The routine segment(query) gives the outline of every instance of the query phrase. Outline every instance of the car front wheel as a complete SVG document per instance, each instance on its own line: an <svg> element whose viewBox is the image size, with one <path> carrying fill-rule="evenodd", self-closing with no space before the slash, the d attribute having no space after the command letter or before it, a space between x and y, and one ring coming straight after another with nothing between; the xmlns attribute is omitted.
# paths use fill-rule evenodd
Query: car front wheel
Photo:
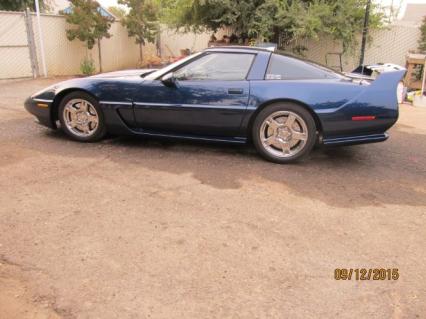
<svg viewBox="0 0 426 319"><path fill-rule="evenodd" d="M315 122L310 113L305 109L297 104L289 103L276 103L278 104L269 105L258 114L253 124L253 141L256 148L261 155L270 161L282 164L289 163L299 160L306 156L311 151L315 144L316 138L316 127Z"/></svg>
<svg viewBox="0 0 426 319"><path fill-rule="evenodd" d="M84 92L72 92L64 97L59 106L59 118L61 125L61 127L66 134L75 140L85 142L94 142L100 140L106 133L106 127L105 127L103 114L96 99Z"/></svg>

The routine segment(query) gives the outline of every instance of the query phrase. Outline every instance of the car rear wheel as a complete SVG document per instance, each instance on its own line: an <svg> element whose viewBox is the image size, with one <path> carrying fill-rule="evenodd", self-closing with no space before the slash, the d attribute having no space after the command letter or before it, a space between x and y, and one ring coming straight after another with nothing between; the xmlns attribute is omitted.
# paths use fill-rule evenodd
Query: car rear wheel
<svg viewBox="0 0 426 319"><path fill-rule="evenodd" d="M270 161L283 164L293 162L301 159L307 155L311 151L315 144L316 138L316 127L315 122L310 113L302 107L293 103L278 103L265 107L257 116L253 125L253 141L257 150L262 156Z"/></svg>
<svg viewBox="0 0 426 319"><path fill-rule="evenodd" d="M63 131L74 140L85 142L94 142L99 140L106 135L106 129L103 114L96 99L84 92L72 92L64 97L59 106L59 118Z"/></svg>

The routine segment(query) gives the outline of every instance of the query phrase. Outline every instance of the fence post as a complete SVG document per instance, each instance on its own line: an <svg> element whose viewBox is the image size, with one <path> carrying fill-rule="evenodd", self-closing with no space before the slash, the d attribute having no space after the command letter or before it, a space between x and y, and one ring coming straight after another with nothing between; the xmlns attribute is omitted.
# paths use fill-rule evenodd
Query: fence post
<svg viewBox="0 0 426 319"><path fill-rule="evenodd" d="M38 32L40 49L41 60L43 71L44 78L45 77L47 77L47 71L45 57L44 51L43 36L41 25L40 17L40 13L39 0L35 0L36 15L38 28Z"/></svg>
<svg viewBox="0 0 426 319"><path fill-rule="evenodd" d="M32 70L33 78L35 78L39 76L39 68L37 59L37 55L36 51L34 34L32 26L32 21L29 9L27 7L24 13L26 27L27 39L29 50L31 66Z"/></svg>
<svg viewBox="0 0 426 319"><path fill-rule="evenodd" d="M156 38L156 52L157 50L156 54L160 57L162 56L161 47L161 27L160 25Z"/></svg>

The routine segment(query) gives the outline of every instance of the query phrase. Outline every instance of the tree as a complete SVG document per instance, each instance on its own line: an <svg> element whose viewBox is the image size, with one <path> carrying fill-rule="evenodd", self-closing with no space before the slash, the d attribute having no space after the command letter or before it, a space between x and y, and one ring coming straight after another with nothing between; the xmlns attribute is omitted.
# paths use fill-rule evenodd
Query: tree
<svg viewBox="0 0 426 319"><path fill-rule="evenodd" d="M81 41L86 43L88 49L91 50L96 42L98 43L99 63L100 72L102 72L102 59L100 42L102 38L110 38L111 34L108 31L111 26L112 19L101 14L100 10L100 6L98 2L93 0L70 0L71 4L71 13L66 13L66 19L67 23L71 24L72 28L66 30L67 38L71 41L77 38Z"/></svg>
<svg viewBox="0 0 426 319"><path fill-rule="evenodd" d="M35 0L1 0L0 3L0 10L13 11L24 11L28 7L31 11L35 11ZM51 0L39 0L40 10L42 10L46 11L50 9Z"/></svg>
<svg viewBox="0 0 426 319"><path fill-rule="evenodd" d="M118 3L125 5L130 9L128 13L122 20L122 24L127 27L129 37L135 37L135 42L139 45L140 55L140 63L142 63L143 57L143 46L148 42L154 43L159 30L159 24L158 20L159 10L157 4L151 0L118 0Z"/></svg>
<svg viewBox="0 0 426 319"><path fill-rule="evenodd" d="M320 35L326 34L342 42L345 51L357 44L357 34L362 31L366 0L232 0L159 0L164 10L163 20L172 26L186 30L199 31L209 30L214 32L223 27L231 27L241 37L256 38L260 40L278 42L279 38L287 45L300 38L319 39ZM370 18L370 29L381 26L382 14L373 9Z"/></svg>
<svg viewBox="0 0 426 319"><path fill-rule="evenodd" d="M420 29L421 35L418 43L419 47L418 48L420 52L425 53L426 53L426 16L424 16L423 19L422 26L421 24Z"/></svg>

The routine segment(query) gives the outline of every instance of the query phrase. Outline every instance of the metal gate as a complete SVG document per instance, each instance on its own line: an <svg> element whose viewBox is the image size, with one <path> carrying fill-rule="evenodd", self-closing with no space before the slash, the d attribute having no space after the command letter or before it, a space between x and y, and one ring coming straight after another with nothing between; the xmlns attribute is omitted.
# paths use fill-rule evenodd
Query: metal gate
<svg viewBox="0 0 426 319"><path fill-rule="evenodd" d="M34 44L34 34L32 28L31 17L29 12L22 12L0 11L0 79L28 77L34 77L38 74L36 56L36 52Z"/></svg>

